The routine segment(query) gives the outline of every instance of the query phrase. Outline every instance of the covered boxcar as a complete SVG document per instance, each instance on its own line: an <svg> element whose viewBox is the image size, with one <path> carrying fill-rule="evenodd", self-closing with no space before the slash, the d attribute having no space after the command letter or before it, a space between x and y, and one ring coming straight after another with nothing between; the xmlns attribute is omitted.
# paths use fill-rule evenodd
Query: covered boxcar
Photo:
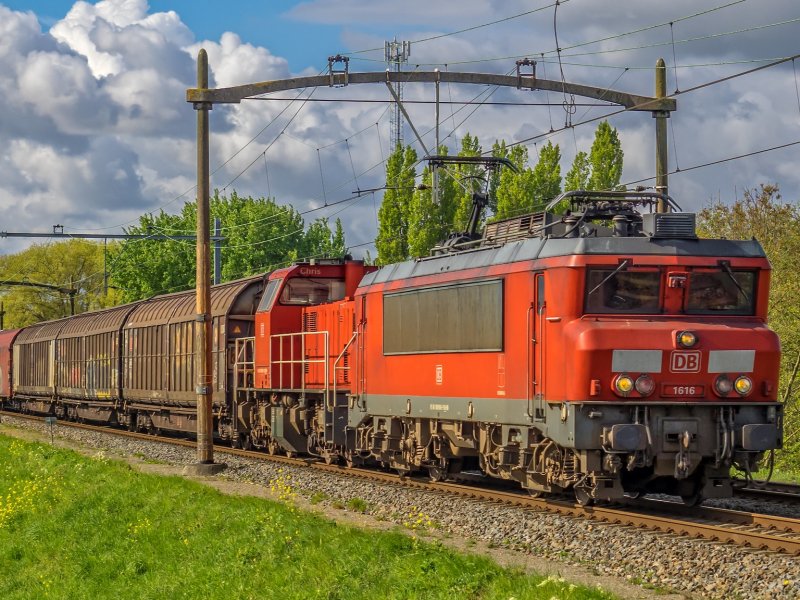
<svg viewBox="0 0 800 600"><path fill-rule="evenodd" d="M126 404L125 418L130 428L156 430L160 429L192 432L196 431L197 370L196 365L196 316L194 292L183 292L154 298L136 305L123 326L123 394ZM253 336L253 317L263 286L264 276L259 276L211 287L212 341L213 364L212 373L212 400L215 412L218 416L227 411L226 392L231 384L234 345L236 337Z"/></svg>

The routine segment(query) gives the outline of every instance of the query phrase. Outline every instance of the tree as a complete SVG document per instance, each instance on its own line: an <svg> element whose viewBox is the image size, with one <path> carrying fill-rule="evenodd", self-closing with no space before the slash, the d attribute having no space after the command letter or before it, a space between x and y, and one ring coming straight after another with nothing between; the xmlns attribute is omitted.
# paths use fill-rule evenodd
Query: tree
<svg viewBox="0 0 800 600"><path fill-rule="evenodd" d="M331 234L326 220L315 222L305 233L303 217L292 207L279 205L272 199L264 198L240 197L234 191L229 198L216 192L210 203L212 221L217 217L221 219L223 227L222 266L221 281L230 281L256 273L272 270L300 257L321 254L344 255L344 234L338 222L336 234ZM111 271L114 284L122 289L125 300L130 301L165 293L188 289L195 285L195 242L188 240L129 240L121 245L112 262ZM195 235L196 203L186 203L178 216L161 212L156 215L146 214L140 217L139 224L128 229L131 234Z"/></svg>
<svg viewBox="0 0 800 600"><path fill-rule="evenodd" d="M539 159L533 170L533 186L532 209L541 207L561 193L561 174L560 163L561 155L559 145L554 145L549 141L542 148L539 154Z"/></svg>
<svg viewBox="0 0 800 600"><path fill-rule="evenodd" d="M422 185L414 192L410 206L409 215L408 246L410 257L421 257L429 255L432 248L439 243L445 240L453 230L455 215L459 200L457 186L451 171L442 169L438 170L438 198L433 197L433 180L431 167L425 167L422 176ZM447 155L447 146L440 146L438 154Z"/></svg>
<svg viewBox="0 0 800 600"><path fill-rule="evenodd" d="M331 231L327 218L321 218L314 221L309 227L305 234L302 247L300 258L342 258L347 252L343 228L340 218L336 218L336 224L335 233Z"/></svg>
<svg viewBox="0 0 800 600"><path fill-rule="evenodd" d="M378 213L379 225L376 246L378 253L377 262L382 265L405 260L408 256L408 222L416 175L415 167L417 160L416 151L410 146L398 145L388 159L386 170L386 190Z"/></svg>
<svg viewBox="0 0 800 600"><path fill-rule="evenodd" d="M528 149L520 145L511 147L507 157L517 167L517 172L505 168L500 174L496 192L497 198L497 218L506 218L542 209L553 198L560 194L561 187L560 162L560 147L549 142L540 150L538 162L533 169L528 167Z"/></svg>
<svg viewBox="0 0 800 600"><path fill-rule="evenodd" d="M482 191L484 186L482 169L479 165L467 164L448 166L452 172L452 176L462 184L458 186L453 226L455 231L461 232L466 230L472 210L473 200L473 194ZM459 157L476 157L481 155L482 150L477 137L466 133L462 140L461 148L458 154Z"/></svg>
<svg viewBox="0 0 800 600"><path fill-rule="evenodd" d="M76 314L115 305L121 300L121 295L115 290L111 289L107 295L104 291L104 245L82 240L60 242L33 246L19 253L0 257L0 273L3 280L26 281L51 285L67 289L76 288L75 309ZM50 289L30 287L0 287L5 312L4 323L5 328L20 327L41 321L61 318L70 315L69 296Z"/></svg>
<svg viewBox="0 0 800 600"><path fill-rule="evenodd" d="M800 209L797 205L783 202L777 185L762 185L757 189L745 190L743 197L728 205L718 202L707 207L698 214L698 234L704 237L735 239L757 239L764 249L772 266L768 323L780 335L782 350L782 360L780 382L780 397L786 397L785 416L785 447L790 448L795 455L800 448L800 386L795 377L795 367L800 357L800 308L796 300L800 295ZM790 460L791 454L783 453L778 460Z"/></svg>
<svg viewBox="0 0 800 600"><path fill-rule="evenodd" d="M616 128L612 128L607 121L602 121L597 127L594 140L589 154L588 161L591 168L588 184L588 190L619 190L623 166L623 152Z"/></svg>
<svg viewBox="0 0 800 600"><path fill-rule="evenodd" d="M588 189L591 172L591 168L587 152L579 151L574 158L572 165L565 178L564 185L564 191L583 190Z"/></svg>

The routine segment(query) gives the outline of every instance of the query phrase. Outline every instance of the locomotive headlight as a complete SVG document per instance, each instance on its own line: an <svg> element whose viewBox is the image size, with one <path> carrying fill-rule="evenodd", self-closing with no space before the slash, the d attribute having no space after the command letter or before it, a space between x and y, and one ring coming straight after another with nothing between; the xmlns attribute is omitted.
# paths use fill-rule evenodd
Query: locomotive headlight
<svg viewBox="0 0 800 600"><path fill-rule="evenodd" d="M614 381L614 387L616 392L622 395L626 395L630 393L634 388L634 380L630 376L626 375L619 375Z"/></svg>
<svg viewBox="0 0 800 600"><path fill-rule="evenodd" d="M716 393L721 396L726 396L732 391L733 387L733 383L727 375L720 375L716 380L714 385Z"/></svg>
<svg viewBox="0 0 800 600"><path fill-rule="evenodd" d="M740 376L735 380L734 384L734 388L737 393L742 396L748 395L752 389L752 382L750 378L746 376Z"/></svg>
<svg viewBox="0 0 800 600"><path fill-rule="evenodd" d="M643 374L637 378L634 385L636 390L640 395L644 396L648 396L654 392L655 386L655 382L652 377L646 374Z"/></svg>
<svg viewBox="0 0 800 600"><path fill-rule="evenodd" d="M697 343L698 339L696 334L690 331L682 331L677 334L677 342L680 347L686 348L690 348L694 347Z"/></svg>

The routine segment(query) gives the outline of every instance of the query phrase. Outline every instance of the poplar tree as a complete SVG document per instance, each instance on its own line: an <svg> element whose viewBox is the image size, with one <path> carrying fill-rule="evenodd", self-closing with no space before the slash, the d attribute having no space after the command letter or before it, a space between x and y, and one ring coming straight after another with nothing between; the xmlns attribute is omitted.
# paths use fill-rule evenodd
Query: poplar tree
<svg viewBox="0 0 800 600"><path fill-rule="evenodd" d="M481 165L463 164L455 165L447 168L453 171L454 175L461 183L457 191L458 195L453 224L455 231L465 231L472 211L473 193L482 191L484 184L482 179L483 171ZM462 139L461 149L458 154L459 157L476 157L481 155L482 150L477 137L467 133Z"/></svg>
<svg viewBox="0 0 800 600"><path fill-rule="evenodd" d="M411 200L413 196L417 157L415 150L410 146L398 145L388 159L386 169L386 189L378 214L379 224L376 248L378 252L377 263L383 265L402 261L409 257L408 240L408 228Z"/></svg>
<svg viewBox="0 0 800 600"><path fill-rule="evenodd" d="M408 237L409 253L411 257L421 257L429 255L431 248L441 242L453 231L455 214L457 207L459 186L455 183L453 176L449 170L439 169L438 174L438 198L433 198L432 171L430 167L425 167L422 176L422 185L414 193L410 204ZM447 155L447 146L441 146L438 151L438 155Z"/></svg>
<svg viewBox="0 0 800 600"><path fill-rule="evenodd" d="M591 169L591 173L588 183L588 189L595 190L619 190L623 166L623 152L616 128L611 127L607 121L602 121L597 128L588 159Z"/></svg>
<svg viewBox="0 0 800 600"><path fill-rule="evenodd" d="M517 167L517 172L505 168L500 175L496 193L497 199L497 218L506 218L542 209L549 201L561 193L560 147L549 142L540 151L538 161L534 168L528 167L528 150L524 146L518 145L511 148L507 157Z"/></svg>
<svg viewBox="0 0 800 600"><path fill-rule="evenodd" d="M565 178L564 183L564 191L583 190L588 189L590 174L591 176L591 168L587 152L579 151L574 158L572 165Z"/></svg>

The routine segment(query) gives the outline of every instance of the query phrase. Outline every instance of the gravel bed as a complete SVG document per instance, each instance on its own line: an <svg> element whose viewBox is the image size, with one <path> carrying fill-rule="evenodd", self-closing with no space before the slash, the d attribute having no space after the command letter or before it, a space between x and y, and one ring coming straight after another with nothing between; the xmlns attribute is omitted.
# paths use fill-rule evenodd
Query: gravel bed
<svg viewBox="0 0 800 600"><path fill-rule="evenodd" d="M594 567L594 571L685 594L695 598L800 598L800 560L793 557L669 535L554 515L366 481L275 463L226 455L223 460L229 466L221 477L269 486L279 484L330 506L342 507L355 498L363 501L372 517L397 523L423 534L430 529L560 561ZM195 450L157 442L133 440L109 434L57 427L59 437L112 452L177 465L187 465L195 462ZM747 499L733 499L708 503L743 510L762 510L765 502ZM45 425L4 416L2 423L49 433Z"/></svg>

